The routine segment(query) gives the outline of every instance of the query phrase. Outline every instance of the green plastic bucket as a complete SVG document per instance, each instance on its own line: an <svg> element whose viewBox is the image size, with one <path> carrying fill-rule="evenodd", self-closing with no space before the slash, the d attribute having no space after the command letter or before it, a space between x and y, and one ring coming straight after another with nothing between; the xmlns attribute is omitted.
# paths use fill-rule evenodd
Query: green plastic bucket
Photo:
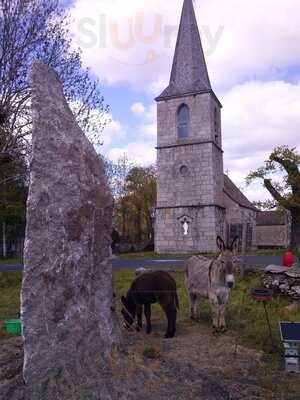
<svg viewBox="0 0 300 400"><path fill-rule="evenodd" d="M16 335L21 335L22 328L21 321L20 319L12 319L14 320L9 320L5 321L5 326L8 333Z"/></svg>

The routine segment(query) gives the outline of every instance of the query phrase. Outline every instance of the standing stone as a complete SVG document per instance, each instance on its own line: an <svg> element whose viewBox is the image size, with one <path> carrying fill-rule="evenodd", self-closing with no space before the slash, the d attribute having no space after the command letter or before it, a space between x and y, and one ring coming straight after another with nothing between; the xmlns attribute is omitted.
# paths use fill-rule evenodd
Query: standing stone
<svg viewBox="0 0 300 400"><path fill-rule="evenodd" d="M27 212L27 224L24 260L25 266L22 290L22 314L24 349L24 367L23 374L29 400L54 399L66 400L71 399L110 399L115 398L110 367L115 361L121 341L121 334L114 307L110 245L111 241L113 200L106 180L103 163L77 124L63 94L62 86L55 72L41 62L36 60L32 68L33 151Z"/></svg>

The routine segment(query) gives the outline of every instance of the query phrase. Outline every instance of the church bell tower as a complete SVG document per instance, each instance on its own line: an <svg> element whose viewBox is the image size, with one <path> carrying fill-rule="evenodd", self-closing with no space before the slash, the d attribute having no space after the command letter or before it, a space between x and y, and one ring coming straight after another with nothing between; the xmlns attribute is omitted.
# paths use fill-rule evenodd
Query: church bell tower
<svg viewBox="0 0 300 400"><path fill-rule="evenodd" d="M225 208L223 202L223 189L224 185L222 139L221 132L221 104L212 90L200 37L192 0L184 0L182 13L169 85L156 99L158 115L157 148L158 182L158 188L155 230L155 249L157 253L192 252L201 252L216 251L216 236L224 233Z"/></svg>

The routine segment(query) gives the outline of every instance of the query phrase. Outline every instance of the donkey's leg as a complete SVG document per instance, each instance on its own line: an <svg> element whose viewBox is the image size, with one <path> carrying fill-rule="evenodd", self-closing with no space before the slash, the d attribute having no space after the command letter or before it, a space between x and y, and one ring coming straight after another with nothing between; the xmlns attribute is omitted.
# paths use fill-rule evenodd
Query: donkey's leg
<svg viewBox="0 0 300 400"><path fill-rule="evenodd" d="M200 308L201 303L201 299L199 295L197 298L197 303L196 308L197 312L196 316L197 320L200 320L201 306Z"/></svg>
<svg viewBox="0 0 300 400"><path fill-rule="evenodd" d="M174 328L176 319L176 315L174 312L174 305L173 303L169 303L167 304L161 304L161 306L164 311L167 318L167 329L165 334L165 338L171 338L173 337L175 333Z"/></svg>
<svg viewBox="0 0 300 400"><path fill-rule="evenodd" d="M149 334L151 333L151 305L149 304L145 304L144 307L144 312L146 319L147 324L146 327L146 333Z"/></svg>
<svg viewBox="0 0 300 400"><path fill-rule="evenodd" d="M220 307L220 326L219 324L221 332L225 332L226 330L225 313L225 309L226 305L225 304L221 304Z"/></svg>
<svg viewBox="0 0 300 400"><path fill-rule="evenodd" d="M138 305L136 310L137 314L138 327L137 329L139 332L142 328L142 317L143 307L142 305Z"/></svg>
<svg viewBox="0 0 300 400"><path fill-rule="evenodd" d="M209 298L212 314L213 329L214 331L218 331L219 327L219 307L218 300L216 296L210 293Z"/></svg>
<svg viewBox="0 0 300 400"><path fill-rule="evenodd" d="M190 293L191 307L191 319L196 320L197 318L197 296L194 294Z"/></svg>
<svg viewBox="0 0 300 400"><path fill-rule="evenodd" d="M169 307L173 309L170 311L171 321L169 334L171 338L175 336L176 330L176 324L177 314L177 310L175 305L173 305Z"/></svg>

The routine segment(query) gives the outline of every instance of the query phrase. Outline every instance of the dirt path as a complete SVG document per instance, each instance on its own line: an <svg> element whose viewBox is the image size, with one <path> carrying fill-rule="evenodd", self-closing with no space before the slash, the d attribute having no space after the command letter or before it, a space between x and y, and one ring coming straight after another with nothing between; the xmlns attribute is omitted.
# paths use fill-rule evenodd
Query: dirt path
<svg viewBox="0 0 300 400"><path fill-rule="evenodd" d="M276 371L269 371L270 367L262 362L262 354L255 351L238 346L236 351L236 339L228 335L214 336L208 327L195 323L180 324L177 338L170 340L161 340L163 326L153 326L160 332L149 335L143 334L126 335L129 343L130 354L135 358L137 364L147 371L152 371L152 381L158 385L150 385L152 393L147 399L199 399L234 400L242 399L265 400L269 399L292 400L299 400L300 396L295 385L295 378L287 380L285 374ZM157 356L157 360L150 360L143 356L144 349L152 349ZM300 391L300 379L296 377L299 384L298 388ZM292 387L292 393L285 392Z"/></svg>
<svg viewBox="0 0 300 400"><path fill-rule="evenodd" d="M166 340L161 338L166 324L153 320L153 334L149 335L142 333L124 333L127 351L127 377L118 377L120 386L124 386L126 380L131 379L130 389L125 397L126 399L157 400L245 400L300 400L300 377L295 375L289 377L279 370L277 365L271 367L262 361L262 354L239 346L236 353L235 339L229 335L213 336L210 328L202 324L192 323L180 323L177 338ZM20 338L14 338L7 341L0 342L0 400L22 400L22 344Z"/></svg>

